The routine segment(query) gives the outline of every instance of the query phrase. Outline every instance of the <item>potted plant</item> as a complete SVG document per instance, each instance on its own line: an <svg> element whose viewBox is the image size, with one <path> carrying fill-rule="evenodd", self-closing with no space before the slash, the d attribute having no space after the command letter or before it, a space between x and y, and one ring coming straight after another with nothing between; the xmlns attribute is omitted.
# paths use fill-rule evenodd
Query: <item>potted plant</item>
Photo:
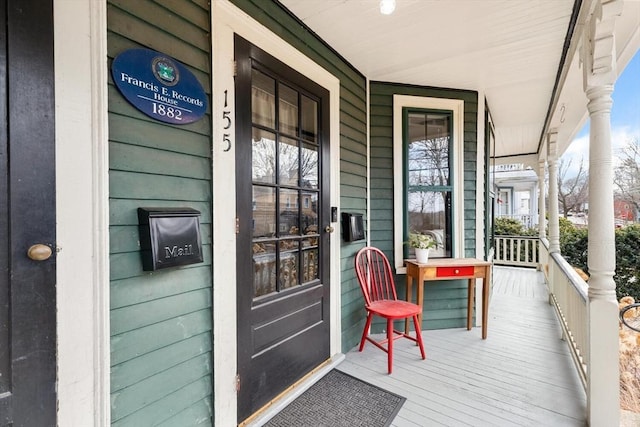
<svg viewBox="0 0 640 427"><path fill-rule="evenodd" d="M409 233L409 238L408 243L410 247L414 248L417 262L420 263L424 263L428 262L429 250L433 248L434 249L438 247L437 241L431 235L414 232Z"/></svg>

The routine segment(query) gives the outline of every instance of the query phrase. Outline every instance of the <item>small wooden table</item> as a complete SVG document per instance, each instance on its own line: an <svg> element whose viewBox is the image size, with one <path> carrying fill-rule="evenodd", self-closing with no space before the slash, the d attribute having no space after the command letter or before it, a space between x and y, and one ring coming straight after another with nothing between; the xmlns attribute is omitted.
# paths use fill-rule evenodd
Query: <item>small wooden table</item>
<svg viewBox="0 0 640 427"><path fill-rule="evenodd" d="M482 339L486 339L487 335L488 308L489 298L491 266L490 262L472 258L443 258L441 259L430 259L426 264L421 264L414 260L405 260L406 270L406 285L407 301L411 302L412 286L414 278L417 282L417 302L421 308L423 307L424 289L424 281L460 279L468 279L467 329L471 331L475 291L475 279L482 278ZM408 333L409 323L407 318L405 322L405 333ZM422 309L418 317L421 326L422 322Z"/></svg>

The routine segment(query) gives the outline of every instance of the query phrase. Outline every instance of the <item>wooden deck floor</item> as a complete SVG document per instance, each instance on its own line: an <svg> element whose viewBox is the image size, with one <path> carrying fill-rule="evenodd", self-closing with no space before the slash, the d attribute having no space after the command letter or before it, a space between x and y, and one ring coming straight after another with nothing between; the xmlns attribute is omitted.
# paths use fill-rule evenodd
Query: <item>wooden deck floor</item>
<svg viewBox="0 0 640 427"><path fill-rule="evenodd" d="M540 273L529 269L495 267L489 316L487 341L481 339L480 328L423 331L427 360L421 360L418 349L407 340L396 340L394 352L394 372L389 376L386 372L386 354L368 343L362 353L354 349L346 354L346 359L336 368L407 398L392 426L586 426L586 397L565 343L560 338L559 326L552 308L547 301L547 292Z"/></svg>

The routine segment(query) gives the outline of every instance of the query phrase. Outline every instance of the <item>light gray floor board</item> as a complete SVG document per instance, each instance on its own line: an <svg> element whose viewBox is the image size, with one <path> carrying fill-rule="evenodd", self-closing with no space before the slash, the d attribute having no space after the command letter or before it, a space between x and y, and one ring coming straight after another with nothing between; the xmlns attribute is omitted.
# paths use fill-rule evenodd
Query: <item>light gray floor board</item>
<svg viewBox="0 0 640 427"><path fill-rule="evenodd" d="M422 361L418 348L407 340L395 341L393 375L386 374L386 354L368 343L362 353L354 349L346 354L346 360L338 366L339 370L408 398L392 424L397 427L428 426L585 426L586 398L572 362L565 342L560 339L559 326L552 308L548 303L548 295L540 273L534 270L508 267L495 267L489 316L487 341L480 338L480 328L464 329L429 330L423 332L427 359Z"/></svg>

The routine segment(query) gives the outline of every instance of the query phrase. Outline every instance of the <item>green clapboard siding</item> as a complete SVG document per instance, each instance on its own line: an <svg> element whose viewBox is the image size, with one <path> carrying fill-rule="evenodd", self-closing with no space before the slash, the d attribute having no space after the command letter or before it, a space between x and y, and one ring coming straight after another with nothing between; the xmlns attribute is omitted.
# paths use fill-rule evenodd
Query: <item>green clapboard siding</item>
<svg viewBox="0 0 640 427"><path fill-rule="evenodd" d="M340 181L340 211L366 214L367 203L366 112L366 78L302 24L293 17L276 2L269 0L230 0L238 7L338 78L340 82ZM352 273L354 256L358 249L364 246L363 242L343 243L341 248L342 282L331 286L341 285L342 311L342 349L347 352L358 342L364 323L361 295L358 304L353 303L352 289L359 286Z"/></svg>
<svg viewBox="0 0 640 427"><path fill-rule="evenodd" d="M393 94L464 100L464 169L463 173L464 185L464 207L457 207L464 212L464 224L465 256L475 257L476 174L477 136L477 92L437 88L421 87L381 82L370 82L370 132L371 200L370 216L371 230L371 244L385 251L393 266L393 187L403 183L394 183L393 160ZM435 329L464 326L466 321L466 300L467 294L466 281L447 281L445 282L430 282L425 285L424 304L423 329ZM405 275L395 276L400 297L405 298ZM385 324L377 323L373 325L373 331L381 331Z"/></svg>
<svg viewBox="0 0 640 427"><path fill-rule="evenodd" d="M179 126L170 125L154 120L138 111L124 99L110 80L108 89L109 109L110 275L111 329L111 417L113 426L180 425L212 425L212 297L211 126L210 113L195 123ZM199 80L209 96L211 87L210 56L210 12L208 3L203 1L152 0L107 0L107 47L109 66L115 56L126 49L144 47L168 54L185 64ZM191 207L200 211L204 263L150 273L142 270L139 241L137 207Z"/></svg>

